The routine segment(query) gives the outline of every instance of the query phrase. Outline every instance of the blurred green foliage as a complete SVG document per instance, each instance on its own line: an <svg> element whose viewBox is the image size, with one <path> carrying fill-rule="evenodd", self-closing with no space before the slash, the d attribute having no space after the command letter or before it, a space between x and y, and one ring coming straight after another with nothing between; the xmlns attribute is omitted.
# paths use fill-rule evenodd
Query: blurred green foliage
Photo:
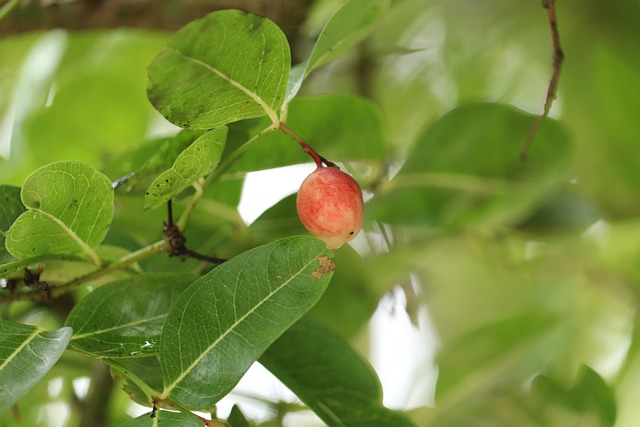
<svg viewBox="0 0 640 427"><path fill-rule="evenodd" d="M313 72L290 108L291 126L298 121L301 134L331 160L340 161L362 181L370 198L366 238L356 243L362 257L348 247L336 252L338 266L329 289L310 314L357 343L366 333L366 323L380 298L397 284L406 284L410 277L419 282L415 294L406 293L411 317L428 312L439 342L414 344L438 354L433 365L413 373L411 388L423 384L428 372L439 370L437 386L412 400L412 417L417 426L636 426L640 415L640 323L637 315L640 292L640 120L640 4L631 0L612 2L564 0L557 3L560 36L566 57L552 114L533 141L530 158L522 164L516 156L530 123L542 109L551 70L551 44L546 14L539 1L395 0L370 39L328 66ZM49 32L0 39L0 183L19 186L34 169L56 160L83 160L113 178L140 166L176 128L163 120L146 99L146 67L168 41L169 34L121 30L86 33ZM285 146L282 136L275 133L254 147L207 191L186 232L194 250L230 257L260 243L303 232L296 220L293 198L284 199L247 228L237 214L243 172L306 161L293 142L280 158L266 145ZM91 360L66 351L58 364L17 405L19 416L9 411L0 414L0 426L45 425L54 405L72 401L63 425L77 426L83 402L73 390L73 381L95 375ZM145 184L117 197L114 221L105 242L132 250L160 239L164 211L143 212L141 197ZM64 325L65 307L83 295L81 290L58 305L24 302L0 307L4 318L54 329ZM297 47L301 56L319 31L318 26L341 2L317 0ZM118 425L128 419L129 396L117 391L109 395L107 425ZM200 263L161 258L141 262L144 271L196 271ZM230 125L227 150L237 147L261 123L246 121ZM188 200L178 195L176 209L184 209ZM334 137L328 120L341 121Z"/></svg>

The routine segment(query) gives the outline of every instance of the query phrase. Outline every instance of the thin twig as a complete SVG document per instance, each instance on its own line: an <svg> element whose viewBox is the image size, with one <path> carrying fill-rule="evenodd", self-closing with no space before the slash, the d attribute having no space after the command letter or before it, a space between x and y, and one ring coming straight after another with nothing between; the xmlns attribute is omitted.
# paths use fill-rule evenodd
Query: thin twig
<svg viewBox="0 0 640 427"><path fill-rule="evenodd" d="M537 117L530 129L522 146L520 152L520 158L522 161L526 160L527 153L534 137L543 121L548 116L557 92L557 87L564 56L560 43L555 8L555 0L542 0L542 4L543 8L547 9L553 47L553 72L549 82L543 113Z"/></svg>
<svg viewBox="0 0 640 427"><path fill-rule="evenodd" d="M171 257L178 257L183 261L187 258L192 258L208 262L214 264L221 264L227 260L213 256L204 255L189 249L186 246L186 237L178 224L174 224L173 217L173 212L171 199L167 201L168 220L163 231L164 237L167 247L167 254Z"/></svg>
<svg viewBox="0 0 640 427"><path fill-rule="evenodd" d="M137 262L164 251L166 247L165 241L161 240L122 257L116 261L106 264L103 263L101 267L73 279L61 285L50 287L51 298L55 298L60 295L67 293L79 287L89 281L94 280L105 275L118 270L122 270L131 265ZM37 300L41 299L41 292L36 289L22 292L6 293L0 293L0 301Z"/></svg>

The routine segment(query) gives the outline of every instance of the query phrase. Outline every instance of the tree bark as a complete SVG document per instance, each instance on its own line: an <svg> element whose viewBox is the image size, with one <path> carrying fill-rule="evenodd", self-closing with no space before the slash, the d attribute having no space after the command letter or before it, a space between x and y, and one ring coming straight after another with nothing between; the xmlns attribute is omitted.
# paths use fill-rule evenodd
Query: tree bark
<svg viewBox="0 0 640 427"><path fill-rule="evenodd" d="M4 20L0 21L0 35L12 34L57 28L75 30L117 28L123 27L174 31L191 21L216 10L231 8L240 9L268 17L278 24L290 40L295 37L301 24L306 19L307 11L313 0L135 0L77 0L73 1L39 0L22 0Z"/></svg>

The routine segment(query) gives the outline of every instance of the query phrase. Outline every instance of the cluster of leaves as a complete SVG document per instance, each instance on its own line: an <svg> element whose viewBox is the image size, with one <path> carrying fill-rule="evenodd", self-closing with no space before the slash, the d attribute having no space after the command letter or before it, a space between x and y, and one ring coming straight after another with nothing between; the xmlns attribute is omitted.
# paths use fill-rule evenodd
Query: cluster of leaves
<svg viewBox="0 0 640 427"><path fill-rule="evenodd" d="M191 410L211 410L257 359L328 425L456 426L553 425L633 426L637 423L638 345L638 157L638 60L637 48L627 42L638 37L638 26L625 6L610 6L611 21L601 20L601 8L567 0L559 25L568 59L560 84L561 120L545 119L524 163L518 153L535 118L515 108L549 71L548 25L538 3L407 0L388 6L386 1L350 0L325 25L305 61L292 67L288 43L276 25L263 18L234 11L219 12L188 25L169 41L160 36L119 46L119 35L96 40L87 35L70 38L51 105L29 116L23 110L39 84L23 85L23 101L16 110L24 150L11 155L34 163L21 187L1 186L0 272L6 320L0 320L0 406L6 410L47 374L67 376L72 362L76 377L86 359L108 364L134 401L161 409L128 422L143 426L155 423L202 425ZM349 168L367 192L364 252L345 247L332 253L305 233L295 214L295 195L281 199L247 228L237 211L244 173L307 162L309 158L281 128L283 122L322 155ZM382 295L398 283L404 291L409 315L424 325L424 306L437 331L439 349L432 367L427 359L412 376L416 388L437 367L434 407L424 395L419 408L403 414L383 407L380 380L348 342L368 321ZM168 219L162 206L170 200L181 215L177 222L195 251L230 259L218 267L166 257L160 224ZM143 88L148 77L131 73L134 64L149 64L148 100L171 122L185 128L175 135L142 143L149 120ZM35 327L26 317L42 305L21 306L17 300L49 299L55 298ZM608 28L596 47L584 48L584 34L595 21ZM335 258L336 271L314 279L322 257ZM251 425L237 406L224 422L232 427ZM370 34L375 25L378 29L355 56L346 52ZM351 94L366 80L372 101ZM64 43L56 32L43 41L49 50ZM16 180L12 163L3 162L0 174ZM65 302L74 308L60 323L58 308ZM114 62L103 62L110 48L119 50ZM303 96L329 88L334 94ZM548 80L536 96L542 100ZM182 413L160 410L167 405Z"/></svg>
<svg viewBox="0 0 640 427"><path fill-rule="evenodd" d="M372 370L340 336L309 318L299 319L320 300L332 276L334 255L319 241L311 237L287 237L266 243L290 234L263 226L269 219L255 223L270 235L240 242L229 260L198 277L193 264L176 272L155 273L138 263L167 249L171 242L160 240L133 251L107 240L114 218L114 210L120 196L142 198L142 209L152 210L183 194L188 201L177 225L184 229L208 188L215 187L224 171L241 169L250 157L262 159L264 147L278 155L264 158L260 167L274 167L273 161L289 164L304 161L290 136L276 134L284 121L319 140L330 122L344 112L373 125L374 141L381 138L375 108L361 99L346 97L294 100L303 80L316 68L322 66L364 38L387 7L386 1L352 1L339 11L328 24L309 59L292 71L289 45L282 31L268 19L236 10L219 11L191 23L177 33L149 65L148 96L155 108L171 122L185 129L174 136L140 146L101 172L84 162L64 160L45 165L29 175L21 187L1 186L3 243L1 274L6 283L1 296L7 301L56 298L87 284L102 285L76 303L62 328L52 332L2 319L0 411L10 408L54 365L66 347L110 365L113 375L124 377L127 391L134 400L153 407L153 411L125 424L129 426L155 425L160 421L202 424L190 411L214 411L216 402L229 393L257 359L297 393L298 397L330 425L411 424L401 415L383 407L380 383ZM345 148L344 141L356 134L359 123L336 124L330 130L340 138L324 138L336 148L320 147L332 156ZM235 426L249 425L237 408L226 423ZM183 414L167 413L157 407L180 409ZM127 177L115 179L118 172L127 172ZM346 160L350 152L339 155Z"/></svg>

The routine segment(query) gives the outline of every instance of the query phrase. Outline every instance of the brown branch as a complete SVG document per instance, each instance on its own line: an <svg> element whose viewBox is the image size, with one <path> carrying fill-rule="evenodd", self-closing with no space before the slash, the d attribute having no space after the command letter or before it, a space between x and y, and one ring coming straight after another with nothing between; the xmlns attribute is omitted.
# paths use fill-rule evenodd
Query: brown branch
<svg viewBox="0 0 640 427"><path fill-rule="evenodd" d="M306 17L313 0L162 0L107 0L45 1L19 1L11 0L12 7L7 11L5 20L0 21L0 34L9 34L58 28L73 30L126 27L175 31L190 21L201 17L213 11L232 8L240 9L268 17L280 26L290 39L294 39Z"/></svg>
<svg viewBox="0 0 640 427"><path fill-rule="evenodd" d="M167 203L167 210L168 220L163 231L164 237L167 247L167 252L170 257L178 257L183 261L187 258L192 258L207 262L214 264L221 264L227 260L218 257L201 254L186 247L186 240L187 240L182 231L173 221L173 215L172 202L170 199Z"/></svg>
<svg viewBox="0 0 640 427"><path fill-rule="evenodd" d="M542 0L542 6L547 10L553 48L553 71L550 79L545 102L543 113L537 117L530 129L522 146L520 152L520 158L522 161L526 160L527 153L534 137L543 121L548 116L557 92L557 87L564 56L560 43L555 8L555 0Z"/></svg>

